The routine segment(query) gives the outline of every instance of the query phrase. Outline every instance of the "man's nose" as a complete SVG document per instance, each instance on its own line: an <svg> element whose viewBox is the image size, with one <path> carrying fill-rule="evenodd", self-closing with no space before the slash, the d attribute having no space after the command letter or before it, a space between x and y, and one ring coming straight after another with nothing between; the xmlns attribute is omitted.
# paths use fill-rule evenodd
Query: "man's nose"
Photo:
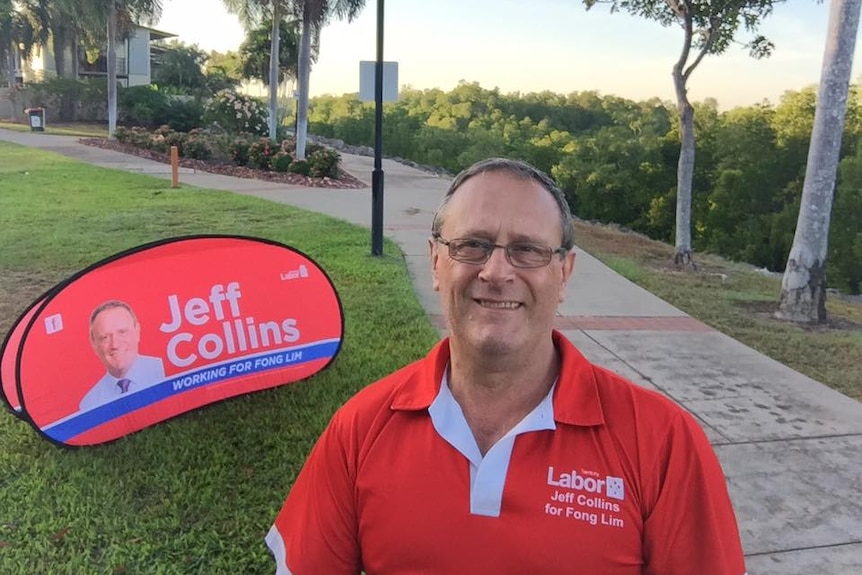
<svg viewBox="0 0 862 575"><path fill-rule="evenodd" d="M508 260L506 256L506 251L504 247L499 246L495 246L488 259L483 265L479 275L481 278L489 281L510 279L514 272L514 268Z"/></svg>

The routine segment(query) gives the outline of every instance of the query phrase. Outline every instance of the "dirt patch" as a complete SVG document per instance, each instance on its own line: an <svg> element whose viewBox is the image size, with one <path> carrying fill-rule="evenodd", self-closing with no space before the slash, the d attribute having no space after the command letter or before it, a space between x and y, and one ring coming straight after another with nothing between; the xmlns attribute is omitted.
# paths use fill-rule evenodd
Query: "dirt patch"
<svg viewBox="0 0 862 575"><path fill-rule="evenodd" d="M862 330L862 324L856 323L841 317L837 317L833 315L827 315L827 322L820 324L816 324L810 325L793 323L800 328L809 332L842 331L857 331ZM759 302L738 302L737 306L745 310L749 314L760 320L780 324L786 323L773 317L777 309L777 302L769 302L761 301Z"/></svg>
<svg viewBox="0 0 862 575"><path fill-rule="evenodd" d="M651 270L669 274L677 274L689 276L699 275L724 280L728 278L720 266L714 265L710 258L698 254L695 258L695 268L674 264L675 249L673 245L652 239L645 235L616 224L607 224L582 220L575 222L575 242L580 248L607 256L625 258L639 263Z"/></svg>
<svg viewBox="0 0 862 575"><path fill-rule="evenodd" d="M601 253L614 256L630 258L639 261L654 261L672 262L674 251L672 246L649 238L644 235L614 224L604 224L596 222L576 221L575 226L575 242L581 247L588 250L593 249Z"/></svg>
<svg viewBox="0 0 862 575"><path fill-rule="evenodd" d="M248 179L256 179L296 186L338 189L357 189L368 188L367 184L342 169L338 178L315 178L292 173L273 172L254 169L223 162L179 158L179 165L185 168L212 173ZM79 142L86 145L107 149L163 163L170 164L170 158L169 154L148 150L131 145L104 138L80 138Z"/></svg>

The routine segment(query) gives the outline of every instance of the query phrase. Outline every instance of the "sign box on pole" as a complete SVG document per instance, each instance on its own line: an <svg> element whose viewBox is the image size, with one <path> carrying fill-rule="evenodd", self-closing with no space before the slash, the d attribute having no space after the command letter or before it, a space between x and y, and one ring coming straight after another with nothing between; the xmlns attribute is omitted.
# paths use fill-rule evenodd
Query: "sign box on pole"
<svg viewBox="0 0 862 575"><path fill-rule="evenodd" d="M376 61L360 61L360 80L359 99L362 101L375 101L375 75ZM398 101L398 62L383 62L383 102Z"/></svg>

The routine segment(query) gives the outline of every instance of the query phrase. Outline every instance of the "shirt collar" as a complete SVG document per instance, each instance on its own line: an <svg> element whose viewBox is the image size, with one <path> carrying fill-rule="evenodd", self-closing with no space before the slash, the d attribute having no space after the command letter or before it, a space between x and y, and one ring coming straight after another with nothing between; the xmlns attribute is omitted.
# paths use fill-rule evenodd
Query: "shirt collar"
<svg viewBox="0 0 862 575"><path fill-rule="evenodd" d="M553 334L554 343L561 356L561 370L553 392L553 410L554 420L559 423L581 426L591 426L604 424L604 418L597 383L593 366L562 333L555 330ZM424 359L417 362L416 367L412 372L394 393L391 409L398 411L410 411L427 410L438 395L449 360L449 339L447 338L436 344Z"/></svg>

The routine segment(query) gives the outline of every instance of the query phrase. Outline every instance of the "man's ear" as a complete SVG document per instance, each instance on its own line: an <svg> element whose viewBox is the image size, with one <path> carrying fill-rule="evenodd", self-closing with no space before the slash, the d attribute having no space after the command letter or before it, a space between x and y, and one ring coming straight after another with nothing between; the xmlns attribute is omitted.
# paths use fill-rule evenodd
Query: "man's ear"
<svg viewBox="0 0 862 575"><path fill-rule="evenodd" d="M570 278L573 272L576 256L575 251L569 251L564 257L562 263L561 285L559 295L559 302L563 302L565 298L567 285Z"/></svg>
<svg viewBox="0 0 862 575"><path fill-rule="evenodd" d="M435 291L439 291L438 268L440 252L439 251L439 243L429 238L429 251L432 275L432 286Z"/></svg>

